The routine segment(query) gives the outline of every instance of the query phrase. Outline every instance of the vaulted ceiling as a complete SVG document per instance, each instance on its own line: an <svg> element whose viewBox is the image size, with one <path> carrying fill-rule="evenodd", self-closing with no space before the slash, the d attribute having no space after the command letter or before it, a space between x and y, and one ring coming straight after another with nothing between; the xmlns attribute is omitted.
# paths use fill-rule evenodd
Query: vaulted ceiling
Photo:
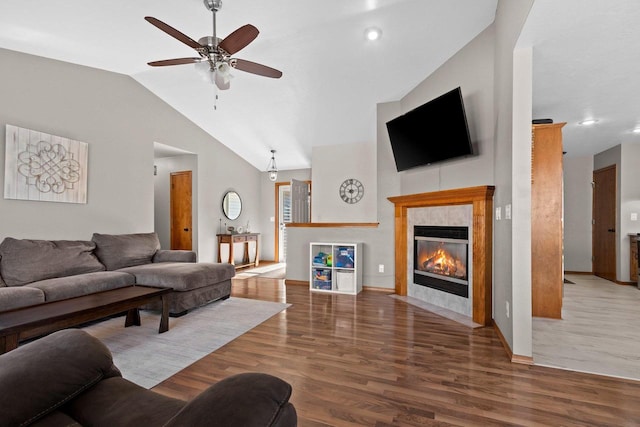
<svg viewBox="0 0 640 427"><path fill-rule="evenodd" d="M281 169L310 167L312 147L320 145L375 142L376 103L398 100L494 21L497 0L225 0L217 16L217 35L222 38L244 24L251 23L261 31L257 39L235 56L279 69L285 74L276 80L234 70L230 90L218 92L217 109L213 110L216 92L212 84L203 80L193 65L151 68L145 63L155 60L196 56L194 51L143 20L146 15L156 17L196 40L212 33L212 16L201 0L67 0L60 2L37 0L1 0L0 5L0 47L130 75L188 118L259 169L266 169L271 149L277 150L276 158ZM364 33L369 26L382 29L382 38L376 42L366 40Z"/></svg>
<svg viewBox="0 0 640 427"><path fill-rule="evenodd" d="M0 5L0 47L129 75L256 167L264 170L274 148L280 169L309 168L312 146L374 142L376 104L400 99L495 20L497 0L268 0L225 0L217 18L217 35L223 37L247 22L261 30L257 39L235 56L277 68L285 73L281 79L270 79L234 70L230 90L219 92L215 111L215 86L203 80L193 65L152 68L145 63L156 60L194 56L194 51L143 20L146 15L156 17L196 40L212 33L212 17L201 0L66 0L62 3L41 0L1 0ZM636 0L617 0L612 4L598 0L536 0L519 45L533 45L534 69L534 117L569 122L564 130L565 149L569 156L590 155L620 143L640 141L640 134L631 131L640 125L640 103L635 98L640 89L640 80L636 76L640 63L640 51L635 45L640 38L639 11ZM371 26L382 29L382 38L376 42L365 40L364 31ZM577 124L588 117L599 121L589 128Z"/></svg>

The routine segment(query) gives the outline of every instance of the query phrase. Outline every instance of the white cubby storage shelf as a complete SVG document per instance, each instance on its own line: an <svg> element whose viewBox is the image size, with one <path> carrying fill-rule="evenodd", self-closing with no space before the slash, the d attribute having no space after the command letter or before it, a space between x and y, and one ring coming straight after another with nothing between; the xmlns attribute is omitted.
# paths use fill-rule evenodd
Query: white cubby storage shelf
<svg viewBox="0 0 640 427"><path fill-rule="evenodd" d="M362 247L362 243L326 243L312 242L310 245L310 280L309 282L310 290L316 292L326 292L348 294L354 295L358 293L362 290L362 264L361 259Z"/></svg>

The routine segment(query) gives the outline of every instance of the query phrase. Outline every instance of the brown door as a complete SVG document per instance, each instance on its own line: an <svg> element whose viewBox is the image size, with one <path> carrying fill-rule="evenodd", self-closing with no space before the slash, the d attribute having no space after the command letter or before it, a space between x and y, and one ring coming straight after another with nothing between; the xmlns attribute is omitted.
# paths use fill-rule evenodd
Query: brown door
<svg viewBox="0 0 640 427"><path fill-rule="evenodd" d="M183 171L181 172L175 172L170 174L171 185L170 198L171 244L171 249L188 250L192 250L192 171Z"/></svg>
<svg viewBox="0 0 640 427"><path fill-rule="evenodd" d="M615 227L616 221L616 166L615 165L594 171L593 212L593 269L594 275L610 280L616 281L616 231Z"/></svg>

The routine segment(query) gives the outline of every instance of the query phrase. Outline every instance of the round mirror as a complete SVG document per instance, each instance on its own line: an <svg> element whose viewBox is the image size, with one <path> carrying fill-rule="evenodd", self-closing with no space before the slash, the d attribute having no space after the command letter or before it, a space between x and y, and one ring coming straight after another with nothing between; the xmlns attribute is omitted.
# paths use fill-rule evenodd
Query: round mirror
<svg viewBox="0 0 640 427"><path fill-rule="evenodd" d="M237 219L240 215L242 207L242 203L240 197L237 192L233 191L228 191L223 198L222 205L223 211L225 215L228 219L233 220Z"/></svg>

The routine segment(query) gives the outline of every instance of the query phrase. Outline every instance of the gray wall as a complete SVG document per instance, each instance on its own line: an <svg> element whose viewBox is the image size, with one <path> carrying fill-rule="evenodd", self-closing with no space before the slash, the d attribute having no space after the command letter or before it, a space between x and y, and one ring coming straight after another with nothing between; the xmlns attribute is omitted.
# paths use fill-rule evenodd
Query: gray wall
<svg viewBox="0 0 640 427"><path fill-rule="evenodd" d="M619 280L624 281L637 281L637 278L630 277L630 242L629 233L635 234L640 233L640 221L631 221L631 214L635 213L640 216L640 169L637 164L640 159L640 145L632 143L623 143L622 147L621 178L622 186L620 190L620 201L619 205L620 219L620 231L617 235L620 241L620 255L619 259L620 273Z"/></svg>
<svg viewBox="0 0 640 427"><path fill-rule="evenodd" d="M593 192L592 186L593 176L593 155L573 158L565 158L563 166L564 196L564 271L581 272L592 272L592 214Z"/></svg>
<svg viewBox="0 0 640 427"><path fill-rule="evenodd" d="M197 188L198 245L197 249L200 261L213 261L217 255L216 238L218 219L222 217L221 198L226 189L235 188L244 200L242 220L259 216L261 173L169 106L130 77L67 63L0 49L0 62L3 66L0 82L0 126L11 124L89 143L88 204L50 203L0 199L0 239L5 237L57 239L89 239L93 232L113 233L146 232L154 230L153 141L183 149L198 155ZM3 128L0 132L0 165L4 165L5 133ZM0 177L4 186L4 173Z"/></svg>
<svg viewBox="0 0 640 427"><path fill-rule="evenodd" d="M494 319L515 355L532 356L530 257L530 205L530 154L530 112L531 97L526 95L531 83L531 74L526 65L531 55L524 52L514 60L514 49L534 0L499 0L495 21L494 110L495 136L495 186L494 206L503 208L511 203L513 220L496 221L494 229L494 250L493 313ZM508 302L510 313L505 309ZM514 67L519 72L514 74Z"/></svg>
<svg viewBox="0 0 640 427"><path fill-rule="evenodd" d="M314 184L312 194L312 222L375 222L377 218L376 212L377 198L377 179L375 166L376 162L376 152L374 143L367 144L347 144L314 147L312 151L312 180ZM339 189L343 181L350 178L358 179L364 187L364 195L358 203L348 204L341 199Z"/></svg>
<svg viewBox="0 0 640 427"><path fill-rule="evenodd" d="M377 143L369 148L375 152L366 156L376 159L377 175L377 228L306 229L290 228L288 244L295 245L296 250L290 249L286 278L294 280L308 280L308 244L312 241L326 241L335 237L341 242L363 242L363 284L370 287L395 288L394 271L394 206L386 197L456 188L493 184L494 155L493 76L494 28L489 27L404 97L399 101L378 105L377 130ZM399 173L396 170L386 128L386 122L458 86L461 87L476 155ZM322 176L314 179L314 195L324 176L350 174L349 165L342 165L343 169L337 169L338 162L332 161L337 154L315 157L311 169L325 171ZM363 212L359 219L351 218L355 222L372 222L371 212ZM444 135L442 143L446 143L446 129L434 129L433 133ZM378 264L385 264L385 273L378 273ZM337 191L337 187L328 189L328 197ZM313 209L322 201L314 198ZM346 209L339 202L334 208ZM320 165L315 162L321 160L326 163Z"/></svg>
<svg viewBox="0 0 640 427"><path fill-rule="evenodd" d="M493 24L479 35L403 98L400 101L401 112L405 113L459 86L461 87L471 138L474 148L474 156L417 168L399 173L402 194L410 194L481 185L494 184L494 121L492 108L494 101L493 85L495 36ZM434 136L442 136L442 144L446 144L446 129L430 129Z"/></svg>

